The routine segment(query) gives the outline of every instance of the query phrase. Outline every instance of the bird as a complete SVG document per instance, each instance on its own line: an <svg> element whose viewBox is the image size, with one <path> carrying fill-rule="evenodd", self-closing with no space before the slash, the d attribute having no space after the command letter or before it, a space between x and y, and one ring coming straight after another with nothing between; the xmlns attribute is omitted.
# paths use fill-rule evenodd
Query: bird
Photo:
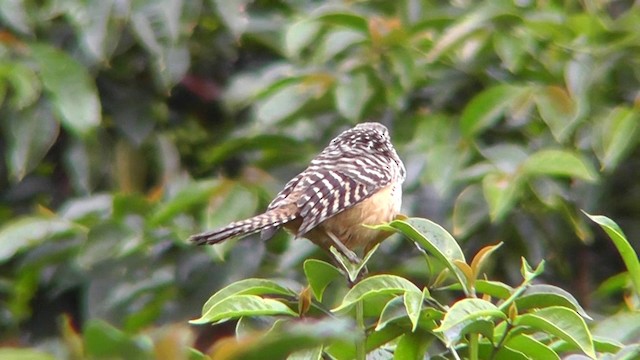
<svg viewBox="0 0 640 360"><path fill-rule="evenodd" d="M297 238L307 238L327 252L333 246L351 262L356 263L376 245L388 237L391 233L364 226L390 222L399 214L402 201L402 185L406 177L406 169L391 142L387 127L377 122L364 122L346 130L333 139L326 148L312 160L307 168L289 181L270 203L265 212L248 219L233 222L221 228L190 236L190 241L198 245L215 244L231 238L241 237L260 232L263 240L270 239L282 226Z"/></svg>

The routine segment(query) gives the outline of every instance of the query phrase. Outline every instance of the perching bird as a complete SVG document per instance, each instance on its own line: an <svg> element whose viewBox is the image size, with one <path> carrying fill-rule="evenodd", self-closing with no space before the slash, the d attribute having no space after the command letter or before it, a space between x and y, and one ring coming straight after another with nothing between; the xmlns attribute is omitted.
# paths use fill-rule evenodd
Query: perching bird
<svg viewBox="0 0 640 360"><path fill-rule="evenodd" d="M386 238L388 233L368 228L362 224L373 225L388 222L394 219L400 210L402 193L401 186L406 176L406 171L391 142L387 128L381 124L370 122L360 124L340 134L315 158L305 170L290 180L270 204L264 213L245 220L234 222L222 228L191 236L190 240L199 245L217 243L233 237L244 236L260 231L263 239L269 239L280 227L284 227L297 237L307 238L327 251L333 246L353 262L359 262L358 253L366 254L371 248Z"/></svg>

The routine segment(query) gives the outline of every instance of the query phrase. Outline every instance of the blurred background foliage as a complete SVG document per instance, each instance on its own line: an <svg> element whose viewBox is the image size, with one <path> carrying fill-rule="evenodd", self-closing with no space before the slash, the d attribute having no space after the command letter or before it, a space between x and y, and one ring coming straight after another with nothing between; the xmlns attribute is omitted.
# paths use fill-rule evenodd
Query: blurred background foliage
<svg viewBox="0 0 640 360"><path fill-rule="evenodd" d="M292 241L285 233L264 244L255 237L210 248L196 248L184 241L191 234L264 210L272 196L339 132L360 121L375 120L390 126L395 144L408 169L403 209L407 215L431 218L451 231L470 255L487 244L506 242L490 273L506 283L518 282L521 255L533 263L548 260L544 281L567 288L593 313L602 315L603 333L616 329L622 342L640 338L636 317L614 315L625 307L623 266L612 244L579 210L605 214L620 224L637 250L640 237L640 7L632 0L588 1L468 1L404 0L400 1L98 0L0 0L0 270L0 338L3 345L38 346L64 358L79 354L112 357L115 348L138 358L189 345L202 349L233 329L204 327L193 334L185 320L197 317L204 301L222 286L246 277L281 277L300 282L304 258L325 256L306 241ZM400 274L420 282L428 275L416 250L398 238L387 240L370 262L370 271ZM628 327L621 331L619 319L629 319Z"/></svg>

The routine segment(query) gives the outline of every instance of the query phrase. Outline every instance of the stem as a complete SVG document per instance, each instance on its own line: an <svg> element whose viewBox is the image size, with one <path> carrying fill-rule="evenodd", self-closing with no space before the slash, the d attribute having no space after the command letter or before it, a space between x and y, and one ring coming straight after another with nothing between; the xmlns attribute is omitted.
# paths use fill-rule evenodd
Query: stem
<svg viewBox="0 0 640 360"><path fill-rule="evenodd" d="M508 321L504 332L504 333L502 337L498 343L493 349L490 357L489 360L493 360L496 356L497 352L503 345L506 340L509 333L513 327Z"/></svg>
<svg viewBox="0 0 640 360"><path fill-rule="evenodd" d="M528 288L528 282L524 282L520 287L516 289L513 294L501 304L498 306L499 310L504 312L515 300L517 298Z"/></svg>
<svg viewBox="0 0 640 360"><path fill-rule="evenodd" d="M356 360L366 360L366 330L364 322L364 309L363 300L356 302L356 317L357 325L361 332L362 336L360 339L356 340Z"/></svg>
<svg viewBox="0 0 640 360"><path fill-rule="evenodd" d="M472 360L478 360L478 346L479 334L475 333L471 333L470 335L469 333L469 359Z"/></svg>

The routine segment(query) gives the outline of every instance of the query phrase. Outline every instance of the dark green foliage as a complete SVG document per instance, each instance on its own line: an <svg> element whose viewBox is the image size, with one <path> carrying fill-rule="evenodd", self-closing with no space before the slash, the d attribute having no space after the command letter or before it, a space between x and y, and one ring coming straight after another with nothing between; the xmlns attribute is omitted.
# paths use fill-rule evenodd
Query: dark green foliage
<svg viewBox="0 0 640 360"><path fill-rule="evenodd" d="M561 353L592 348L545 327L548 317L565 316L575 319L595 314L589 338L596 352L613 352L623 345L601 338L605 334L626 345L638 341L638 273L640 138L640 46L640 8L632 1L590 2L544 1L443 1L419 0L352 2L213 0L82 0L56 1L0 0L0 342L42 349L0 351L0 357L50 358L42 351L70 357L157 357L166 347L179 350L165 358L202 358L192 347L207 350L212 343L233 348L233 341L216 341L226 328L217 324L214 337L201 327L187 327L213 292L248 278L276 278L283 289L296 290L260 301L261 291L235 294L256 305L247 315L285 313L297 306L322 313L311 300L312 294L330 309L339 306L346 294L331 289L340 278L333 269L319 277L325 263L304 260L325 256L306 241L292 241L283 233L265 244L254 238L197 249L184 241L190 234L254 214L340 130L369 118L387 124L408 170L403 212L441 224L427 231L414 223L417 234L400 222L393 225L439 261L422 262L422 253L397 236L383 243L367 264L372 275L393 274L417 289L373 295L367 317L377 316L379 327L366 338L366 348L379 350L392 340L398 357L418 357L443 345L433 330L444 325L443 311L423 313L432 296L421 289L444 288L438 301L455 307L454 296L480 294L505 301L521 284L521 256L536 264L546 260L539 282L513 300L522 323L559 338L553 345L524 333L502 343L514 353L494 354L496 358L515 358L520 348ZM353 326L346 318L321 318L317 327L327 330L314 337L314 323L279 323L246 356L259 356L263 345L280 355L294 349L278 335L285 334L313 359L321 344L332 344L324 351L339 358L355 352ZM506 323L493 309L483 309L490 314L458 329L462 357L475 334L482 334L475 347L481 358L492 351L485 342ZM580 210L609 216L591 216L613 240L596 228ZM639 353L637 348L625 347L620 357ZM535 312L542 295L546 313ZM189 329L203 332L196 340ZM510 309L497 309L510 317ZM503 242L499 249L487 245Z"/></svg>

